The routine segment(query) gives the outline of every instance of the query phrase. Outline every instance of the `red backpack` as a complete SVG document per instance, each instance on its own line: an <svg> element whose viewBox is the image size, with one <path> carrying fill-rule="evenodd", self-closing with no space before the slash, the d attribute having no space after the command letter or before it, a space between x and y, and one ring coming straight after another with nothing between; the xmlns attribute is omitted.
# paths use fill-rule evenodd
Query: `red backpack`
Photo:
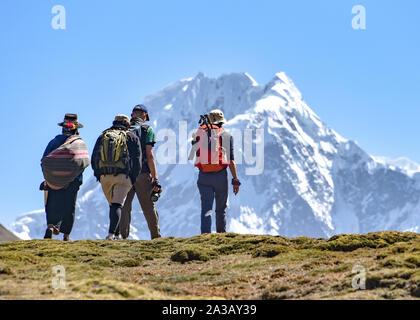
<svg viewBox="0 0 420 320"><path fill-rule="evenodd" d="M205 172L218 172L228 167L228 161L227 163L225 152L222 147L222 134L225 132L224 129L214 125L209 125L209 129L206 125L202 125L197 131L195 135L198 146L196 154L196 160L195 165L200 171Z"/></svg>

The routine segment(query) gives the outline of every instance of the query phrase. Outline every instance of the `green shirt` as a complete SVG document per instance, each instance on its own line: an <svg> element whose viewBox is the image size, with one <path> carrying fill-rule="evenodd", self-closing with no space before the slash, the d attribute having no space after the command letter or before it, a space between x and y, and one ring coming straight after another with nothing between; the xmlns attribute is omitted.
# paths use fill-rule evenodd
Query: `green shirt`
<svg viewBox="0 0 420 320"><path fill-rule="evenodd" d="M153 128L149 126L149 127L146 134L146 145L150 145L154 146L155 142L156 144L156 139L155 134Z"/></svg>

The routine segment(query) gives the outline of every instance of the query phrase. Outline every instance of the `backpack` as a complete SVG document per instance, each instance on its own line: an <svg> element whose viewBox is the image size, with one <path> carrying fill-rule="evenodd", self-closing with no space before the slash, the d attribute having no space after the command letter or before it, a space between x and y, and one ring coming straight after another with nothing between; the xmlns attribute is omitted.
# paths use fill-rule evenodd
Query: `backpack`
<svg viewBox="0 0 420 320"><path fill-rule="evenodd" d="M206 125L202 125L198 130L195 135L196 139L196 143L198 144L196 155L196 160L195 165L200 171L205 172L218 172L228 167L228 163L226 160L226 156L224 148L222 146L222 135L225 131L224 129L214 125L211 126L211 130L208 129Z"/></svg>
<svg viewBox="0 0 420 320"><path fill-rule="evenodd" d="M140 125L132 125L130 128L131 131L137 135L140 140L141 144L142 158L142 173L147 173L150 171L149 170L146 153L146 138L147 132L150 126L146 124L142 124Z"/></svg>
<svg viewBox="0 0 420 320"><path fill-rule="evenodd" d="M59 190L65 188L90 165L90 160L86 144L84 142L81 137L77 135L73 135L68 138L61 146L47 155L42 159L41 164L45 180L50 188L54 190Z"/></svg>
<svg viewBox="0 0 420 320"><path fill-rule="evenodd" d="M130 164L129 153L127 143L127 135L128 131L124 130L114 129L108 129L103 133L102 138L102 143L100 149L100 153L99 168L103 170L107 174L116 174L125 171L129 170L129 162Z"/></svg>

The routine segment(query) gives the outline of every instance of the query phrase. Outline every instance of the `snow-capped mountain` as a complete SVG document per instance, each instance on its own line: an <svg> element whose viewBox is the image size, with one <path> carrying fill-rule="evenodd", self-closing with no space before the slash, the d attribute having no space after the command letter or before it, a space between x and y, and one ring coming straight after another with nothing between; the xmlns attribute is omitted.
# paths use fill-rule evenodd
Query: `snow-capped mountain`
<svg viewBox="0 0 420 320"><path fill-rule="evenodd" d="M385 157L373 157L375 160L383 164L389 168L393 170L398 170L408 175L412 176L418 173L420 173L420 164L418 164L409 159L404 157L400 157L396 159L392 159Z"/></svg>
<svg viewBox="0 0 420 320"><path fill-rule="evenodd" d="M241 191L236 197L230 194L228 213L228 230L234 232L297 236L327 237L339 233L363 233L381 230L407 230L418 232L420 227L420 176L367 154L354 142L342 137L323 123L302 99L302 95L285 73L278 73L267 85L260 85L246 73L226 74L214 80L200 73L196 77L179 81L146 98L144 102L151 110L152 124L160 139L154 151L160 161L158 168L164 192L157 205L160 216L160 225L163 236L188 236L200 234L200 200L196 184L197 170L186 159L188 154L186 141L197 126L198 116L215 107L221 108L229 121L226 127L229 131L243 134L235 137L235 161L243 163L238 165L239 176L242 181ZM99 184L92 178L81 188L77 205L77 218L72 235L72 239L91 238L102 238L107 234L108 220L108 206ZM45 226L45 213L41 210L24 215L9 227L21 238L42 238ZM264 166L259 174L250 175L255 164L250 163L251 158L244 158L246 152L244 129L253 130L254 154L263 148ZM135 199L131 236L135 239L149 239L148 229L138 204ZM170 139L176 139L178 148L173 154L165 145ZM171 129L177 137L164 137L165 129ZM257 135L257 128L264 134ZM161 163L166 159L169 164ZM188 131L183 130L185 124Z"/></svg>

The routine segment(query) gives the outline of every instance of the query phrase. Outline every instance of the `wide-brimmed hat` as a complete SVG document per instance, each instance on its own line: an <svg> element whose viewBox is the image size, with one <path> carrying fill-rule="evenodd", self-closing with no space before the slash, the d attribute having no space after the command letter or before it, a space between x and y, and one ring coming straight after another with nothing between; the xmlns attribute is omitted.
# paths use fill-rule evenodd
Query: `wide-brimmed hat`
<svg viewBox="0 0 420 320"><path fill-rule="evenodd" d="M211 122L214 124L222 124L226 123L226 120L223 113L220 109L215 109L211 111L210 112L209 117Z"/></svg>
<svg viewBox="0 0 420 320"><path fill-rule="evenodd" d="M74 124L74 129L79 129L85 127L80 123L78 121L78 116L77 114L73 114L67 113L69 114L65 114L64 121L59 123L58 122L58 126L64 127L68 127L68 124Z"/></svg>
<svg viewBox="0 0 420 320"><path fill-rule="evenodd" d="M121 114L120 114L115 117L114 122L117 122L124 123L128 126L130 126L130 119L127 115Z"/></svg>
<svg viewBox="0 0 420 320"><path fill-rule="evenodd" d="M142 104L141 104L134 106L133 112L136 111L138 111L145 112L147 115L146 121L149 121L150 120L148 110L148 108Z"/></svg>

